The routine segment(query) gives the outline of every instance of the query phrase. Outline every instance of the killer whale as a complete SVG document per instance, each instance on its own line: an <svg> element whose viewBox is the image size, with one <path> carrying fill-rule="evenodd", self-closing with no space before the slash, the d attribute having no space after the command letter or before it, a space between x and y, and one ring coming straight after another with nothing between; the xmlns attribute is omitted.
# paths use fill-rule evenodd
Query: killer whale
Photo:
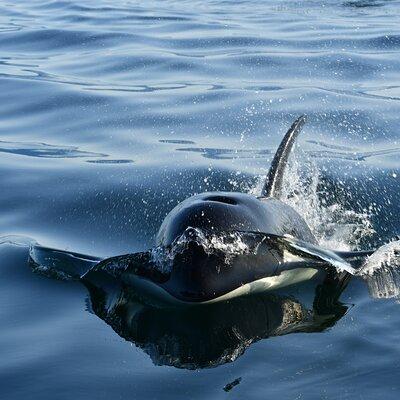
<svg viewBox="0 0 400 400"><path fill-rule="evenodd" d="M309 279L317 275L325 276L333 268L354 273L354 262L372 252L337 253L319 247L317 241L306 222L296 211L281 199L284 181L283 176L294 143L305 122L305 116L301 116L292 125L284 137L273 159L260 197L234 192L206 192L188 198L171 210L161 225L156 238L156 246L148 251L112 257L104 260L75 253L68 253L45 248L37 245L32 247L30 257L35 270L61 278L70 277L88 284L108 276L117 279L132 289L148 303L197 305L212 303L251 293L256 293L278 288Z"/></svg>

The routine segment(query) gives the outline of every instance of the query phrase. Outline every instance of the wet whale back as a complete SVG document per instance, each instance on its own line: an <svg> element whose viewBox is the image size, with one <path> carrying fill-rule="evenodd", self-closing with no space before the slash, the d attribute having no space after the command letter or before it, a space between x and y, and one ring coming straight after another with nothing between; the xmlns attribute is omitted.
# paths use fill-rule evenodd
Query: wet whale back
<svg viewBox="0 0 400 400"><path fill-rule="evenodd" d="M196 228L217 234L221 232L242 231L262 232L280 236L289 235L308 242L316 243L314 236L303 218L291 207L279 200L271 198L261 200L249 194L230 192L212 192L201 194L188 198L173 209L167 216L161 226L157 236L157 245L168 246L189 227Z"/></svg>

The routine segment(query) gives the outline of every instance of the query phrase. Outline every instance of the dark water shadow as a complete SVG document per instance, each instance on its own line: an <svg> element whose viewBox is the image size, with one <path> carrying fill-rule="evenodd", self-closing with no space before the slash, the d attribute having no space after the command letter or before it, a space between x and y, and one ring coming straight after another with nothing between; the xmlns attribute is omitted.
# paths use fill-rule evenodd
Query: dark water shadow
<svg viewBox="0 0 400 400"><path fill-rule="evenodd" d="M133 160L125 159L98 159L96 160L87 160L86 162L90 163L99 164L126 164L133 163Z"/></svg>
<svg viewBox="0 0 400 400"><path fill-rule="evenodd" d="M349 275L345 274L340 276L326 278L324 282L316 286L311 306L294 297L275 293L236 298L228 301L202 306L194 306L183 308L162 309L142 304L132 291L118 281L108 279L85 285L89 291L88 309L108 324L121 337L134 344L148 354L155 365L166 365L178 368L193 369L211 368L234 361L244 353L251 344L260 340L293 333L320 332L335 325L337 321L346 314L348 307L340 302L339 297L349 282Z"/></svg>
<svg viewBox="0 0 400 400"><path fill-rule="evenodd" d="M26 156L30 157L47 158L60 158L64 159L73 158L92 158L85 161L89 163L102 164L124 164L133 163L134 161L130 159L108 159L102 157L109 157L109 155L107 154L81 150L76 146L64 146L54 145L38 142L21 142L1 141L0 139L0 152Z"/></svg>
<svg viewBox="0 0 400 400"><path fill-rule="evenodd" d="M22 142L0 141L0 152L34 157L47 158L65 158L106 157L109 155L105 154L79 150L78 146L59 146L36 142Z"/></svg>
<svg viewBox="0 0 400 400"><path fill-rule="evenodd" d="M381 7L385 6L388 2L387 1L377 0L355 0L351 1L347 1L343 3L343 6L347 7L358 8L368 8Z"/></svg>

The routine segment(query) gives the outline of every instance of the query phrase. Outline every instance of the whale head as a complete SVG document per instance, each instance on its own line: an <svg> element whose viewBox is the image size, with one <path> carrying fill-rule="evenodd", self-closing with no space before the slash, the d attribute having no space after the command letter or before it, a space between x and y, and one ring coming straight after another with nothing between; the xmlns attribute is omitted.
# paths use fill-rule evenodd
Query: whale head
<svg viewBox="0 0 400 400"><path fill-rule="evenodd" d="M193 196L185 200L179 204L167 215L160 228L157 237L157 245L166 246L170 245L190 227L196 229L213 233L218 234L222 232L241 231L252 231L265 232L269 230L273 224L274 217L269 210L265 208L260 200L253 196L248 194L231 192L210 192Z"/></svg>

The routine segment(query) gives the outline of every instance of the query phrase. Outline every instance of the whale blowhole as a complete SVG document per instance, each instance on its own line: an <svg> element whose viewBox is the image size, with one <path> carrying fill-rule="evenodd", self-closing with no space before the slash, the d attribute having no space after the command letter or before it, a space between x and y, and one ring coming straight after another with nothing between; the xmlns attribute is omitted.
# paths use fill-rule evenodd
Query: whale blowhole
<svg viewBox="0 0 400 400"><path fill-rule="evenodd" d="M205 201L209 201L216 202L233 205L237 205L238 204L236 200L232 197L219 195L211 195L209 196L204 198Z"/></svg>

